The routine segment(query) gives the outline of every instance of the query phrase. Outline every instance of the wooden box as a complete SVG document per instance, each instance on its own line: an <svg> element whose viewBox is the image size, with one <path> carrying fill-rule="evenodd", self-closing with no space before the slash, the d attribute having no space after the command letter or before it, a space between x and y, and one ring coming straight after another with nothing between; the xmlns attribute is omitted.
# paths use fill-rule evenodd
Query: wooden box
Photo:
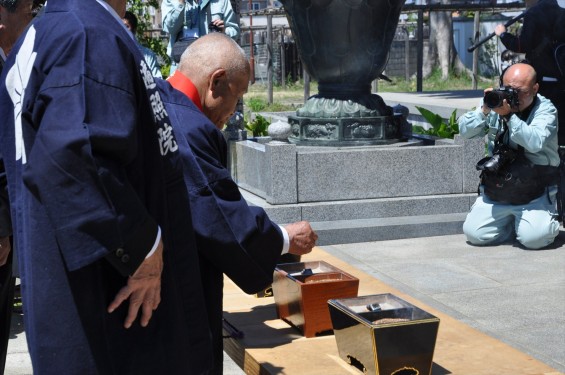
<svg viewBox="0 0 565 375"><path fill-rule="evenodd" d="M328 299L355 297L358 293L359 279L338 269L323 261L315 261L311 262L305 262L278 264L274 272L273 289L274 298L278 317L284 320L301 331L305 337L311 337L331 331L332 327L328 306Z"/></svg>
<svg viewBox="0 0 565 375"><path fill-rule="evenodd" d="M439 319L423 310L391 294L380 294L347 299L329 300L328 304L339 354L342 359L366 374L389 375L417 375L430 374L439 324Z"/></svg>

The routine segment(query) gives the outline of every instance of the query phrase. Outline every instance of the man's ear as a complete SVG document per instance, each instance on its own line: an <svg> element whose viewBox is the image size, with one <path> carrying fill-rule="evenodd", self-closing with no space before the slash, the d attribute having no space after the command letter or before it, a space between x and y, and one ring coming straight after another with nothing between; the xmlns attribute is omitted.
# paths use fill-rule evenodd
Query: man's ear
<svg viewBox="0 0 565 375"><path fill-rule="evenodd" d="M215 70L210 77L209 84L209 90L211 91L215 91L219 86L227 77L225 69L221 68L220 68L216 70Z"/></svg>

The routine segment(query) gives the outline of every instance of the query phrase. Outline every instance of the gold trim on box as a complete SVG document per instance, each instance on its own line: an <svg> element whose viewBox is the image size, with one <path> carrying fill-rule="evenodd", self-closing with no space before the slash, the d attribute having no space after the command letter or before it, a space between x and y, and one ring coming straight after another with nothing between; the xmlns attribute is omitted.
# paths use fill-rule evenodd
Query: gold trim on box
<svg viewBox="0 0 565 375"><path fill-rule="evenodd" d="M375 365L376 373L379 374L379 364L377 358L377 347L375 335L376 331L375 329L372 329L370 330L372 342L373 356L373 361Z"/></svg>
<svg viewBox="0 0 565 375"><path fill-rule="evenodd" d="M391 375L395 375L400 374L401 371L409 370L414 371L412 374L404 374L404 373L401 375L419 375L419 371L417 369L410 367L403 367L403 368L396 370L395 371L391 373Z"/></svg>
<svg viewBox="0 0 565 375"><path fill-rule="evenodd" d="M353 356L349 354L346 355L347 361L347 362L349 365L354 367L366 374L368 370L367 369L363 363ZM353 360L359 364L359 367L354 364L352 360ZM362 366L362 369L358 368Z"/></svg>
<svg viewBox="0 0 565 375"><path fill-rule="evenodd" d="M257 298L273 297L273 291L272 286L270 286L259 292L254 295Z"/></svg>

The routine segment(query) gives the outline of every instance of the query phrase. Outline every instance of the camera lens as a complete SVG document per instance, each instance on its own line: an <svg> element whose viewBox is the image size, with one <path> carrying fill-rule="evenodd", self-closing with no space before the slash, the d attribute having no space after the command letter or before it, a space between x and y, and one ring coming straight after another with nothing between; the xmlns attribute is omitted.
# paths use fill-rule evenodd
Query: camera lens
<svg viewBox="0 0 565 375"><path fill-rule="evenodd" d="M503 162L504 160L502 159L500 154L496 154L487 161L484 164L484 169L491 172L497 172L504 163Z"/></svg>
<svg viewBox="0 0 565 375"><path fill-rule="evenodd" d="M504 97L503 93L499 91L494 90L486 93L484 97L484 102L487 107L492 109L500 107L503 103Z"/></svg>

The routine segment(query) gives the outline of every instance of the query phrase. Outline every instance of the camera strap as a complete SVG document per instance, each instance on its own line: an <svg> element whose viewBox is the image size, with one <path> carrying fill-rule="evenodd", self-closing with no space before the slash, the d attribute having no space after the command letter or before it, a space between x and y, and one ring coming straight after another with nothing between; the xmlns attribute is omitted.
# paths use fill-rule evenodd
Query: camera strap
<svg viewBox="0 0 565 375"><path fill-rule="evenodd" d="M498 120L500 125L500 126L495 136L494 144L494 148L502 144L505 144L504 139L507 134L508 134L508 130L507 119L500 115ZM509 137L507 137L507 140L509 140Z"/></svg>
<svg viewBox="0 0 565 375"><path fill-rule="evenodd" d="M208 25L212 22L211 11L211 3L209 3L206 5L207 13L207 20L206 25Z"/></svg>

